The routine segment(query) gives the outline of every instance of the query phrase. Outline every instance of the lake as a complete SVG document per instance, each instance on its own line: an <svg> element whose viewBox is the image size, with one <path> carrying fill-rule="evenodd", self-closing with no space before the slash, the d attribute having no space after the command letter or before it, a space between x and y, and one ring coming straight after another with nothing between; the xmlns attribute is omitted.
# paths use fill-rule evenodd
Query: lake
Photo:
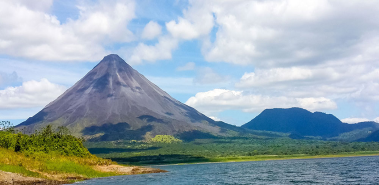
<svg viewBox="0 0 379 185"><path fill-rule="evenodd" d="M169 171L168 173L122 176L94 179L77 183L96 185L105 184L109 185L124 184L140 185L153 184L151 185L160 184L256 184L379 184L379 156L368 157L355 157L335 158L313 159L286 160L268 161L237 162L231 163L214 163L202 164L180 165L154 166L152 167L163 169Z"/></svg>

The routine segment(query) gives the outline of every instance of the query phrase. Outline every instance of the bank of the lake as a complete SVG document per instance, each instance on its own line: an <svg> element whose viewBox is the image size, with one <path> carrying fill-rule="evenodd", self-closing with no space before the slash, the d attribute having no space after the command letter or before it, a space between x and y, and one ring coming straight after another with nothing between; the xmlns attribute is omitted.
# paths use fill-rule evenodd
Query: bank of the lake
<svg viewBox="0 0 379 185"><path fill-rule="evenodd" d="M179 164L189 164L210 163L231 162L236 162L257 161L262 161L277 160L281 160L302 159L309 159L330 158L351 157L377 156L379 156L379 151L365 151L361 152L354 152L344 153L329 155L308 155L304 154L290 155L267 155L249 156L227 157L209 158L207 162L190 162L176 163Z"/></svg>
<svg viewBox="0 0 379 185"><path fill-rule="evenodd" d="M164 170L142 167L120 165L109 159L104 159L91 154L83 145L83 139L67 134L63 128L56 131L50 126L47 127L33 134L28 135L17 132L11 128L0 131L0 184L30 184L41 183L56 184L71 183L92 178L107 177L112 176L151 173L165 172Z"/></svg>
<svg viewBox="0 0 379 185"><path fill-rule="evenodd" d="M34 184L38 183L51 184L63 184L72 183L78 181L87 180L92 178L107 177L111 176L128 175L165 172L167 171L154 168L135 166L128 166L120 165L112 161L98 158L94 156L84 157L71 157L52 154L35 154L28 156L22 153L18 153L7 149L0 148L0 184Z"/></svg>

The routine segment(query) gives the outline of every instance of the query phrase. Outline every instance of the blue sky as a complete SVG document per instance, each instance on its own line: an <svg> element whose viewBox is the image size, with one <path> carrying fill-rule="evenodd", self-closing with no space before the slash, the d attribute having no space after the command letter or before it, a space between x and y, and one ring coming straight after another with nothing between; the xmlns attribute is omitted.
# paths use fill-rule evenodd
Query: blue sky
<svg viewBox="0 0 379 185"><path fill-rule="evenodd" d="M71 1L51 0L30 1L25 0L0 1L0 16L8 19L0 19L0 116L0 120L9 120L17 124L35 114L71 86L88 72L107 54L116 53L134 68L175 98L193 107L212 118L236 125L241 125L249 121L266 108L279 108L300 107L313 111L319 111L333 114L344 121L350 123L369 120L379 121L379 36L379 2L374 0L364 1L352 0L347 2L340 0L255 0L222 1L180 0L170 1L138 0L75 0Z"/></svg>

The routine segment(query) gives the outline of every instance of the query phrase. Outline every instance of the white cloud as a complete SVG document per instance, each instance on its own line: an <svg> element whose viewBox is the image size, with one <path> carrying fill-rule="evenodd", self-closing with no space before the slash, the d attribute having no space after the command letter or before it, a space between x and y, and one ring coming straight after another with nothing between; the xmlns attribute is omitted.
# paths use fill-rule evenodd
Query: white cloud
<svg viewBox="0 0 379 185"><path fill-rule="evenodd" d="M255 72L249 73L245 73L241 78L240 82L235 85L240 88L249 87L266 86L274 84L286 82L290 82L302 80L308 80L314 76L313 71L309 69L293 67L291 68L276 68L265 70L259 70L259 69Z"/></svg>
<svg viewBox="0 0 379 185"><path fill-rule="evenodd" d="M234 64L254 66L255 71L246 73L236 85L237 88L254 92L256 94L265 94L269 96L288 96L293 98L324 97L331 99L340 99L344 98L356 101L379 101L378 91L379 87L379 56L378 52L379 38L379 23L370 19L379 13L379 2L353 0L348 2L337 0L272 0L262 1L258 0L220 1L206 1L194 0L189 2L188 8L183 11L183 16L166 23L166 27L172 37L181 40L201 39L202 43L202 52L206 60L212 62L226 62ZM197 76L196 82L201 82L201 75ZM202 79L209 79L204 74Z"/></svg>
<svg viewBox="0 0 379 185"><path fill-rule="evenodd" d="M254 90L254 91L266 94L279 94L292 97L327 96L334 99L341 98L348 98L357 101L375 101L379 100L378 94L376 93L379 89L379 71L373 67L376 65L368 65L359 63L347 65L338 64L337 66L333 63L310 67L294 67L284 68L258 69L254 72L246 73L241 77L240 81L236 83L236 87L245 90Z"/></svg>
<svg viewBox="0 0 379 185"><path fill-rule="evenodd" d="M178 42L177 40L172 38L168 36L163 36L159 38L158 37L158 41L159 42L154 45L147 45L143 43L139 43L131 52L124 52L129 54L128 55L126 59L127 62L133 64L139 64L143 62L144 61L155 62L156 60L160 60L171 59L172 55L171 56L171 51L177 48Z"/></svg>
<svg viewBox="0 0 379 185"><path fill-rule="evenodd" d="M50 82L46 79L42 79L39 81L33 81L35 80L24 82L22 86L14 87L9 87L3 90L0 90L0 109L28 108L33 107L44 106L51 102L64 92L67 89L63 86L58 85Z"/></svg>
<svg viewBox="0 0 379 185"><path fill-rule="evenodd" d="M156 22L155 21L151 21L144 27L141 37L144 39L153 39L160 35L162 31L162 27Z"/></svg>
<svg viewBox="0 0 379 185"><path fill-rule="evenodd" d="M191 1L191 5L188 9L183 11L184 17L179 17L177 21L171 21L165 24L167 29L174 38L187 40L194 39L208 35L211 31L214 25L214 18L212 13L209 9L208 3L213 3L206 1Z"/></svg>
<svg viewBox="0 0 379 185"><path fill-rule="evenodd" d="M183 66L177 68L176 70L179 71L187 71L194 70L196 66L194 62L189 62L187 63Z"/></svg>
<svg viewBox="0 0 379 185"><path fill-rule="evenodd" d="M282 96L273 97L260 95L250 94L246 94L242 91L237 91L221 89L215 89L210 91L197 93L196 95L192 97L187 100L186 104L195 108L207 114L229 110L241 110L245 112L253 112L258 113L265 109L270 108L282 108L299 107L304 108L308 110L315 111L331 109L336 109L337 107L336 103L332 100L322 97L294 98Z"/></svg>
<svg viewBox="0 0 379 185"><path fill-rule="evenodd" d="M197 70L197 74L195 78L194 79L194 83L201 84L211 84L226 83L229 81L229 77L228 76L224 76L217 73L211 68L207 67L202 67Z"/></svg>
<svg viewBox="0 0 379 185"><path fill-rule="evenodd" d="M56 16L47 13L52 3L46 0L36 3L37 5L24 0L22 1L0 1L0 17L7 17L7 19L0 19L0 54L39 60L71 61L76 60L97 60L108 53L103 47L111 42L128 42L134 39L133 34L126 27L129 21L135 17L134 12L134 1L119 1L115 0L109 1L100 0L99 2L92 4L84 4L79 7L80 13L78 19L74 20L69 20L63 24L58 20Z"/></svg>
<svg viewBox="0 0 379 185"><path fill-rule="evenodd" d="M222 61L237 64L252 64L258 67L279 67L295 65L299 64L304 65L313 65L329 61L331 59L340 59L347 56L352 57L368 50L368 42L377 37L379 24L367 18L374 15L378 15L379 3L374 1L367 1L363 2L357 0L346 3L345 1L309 0L302 1L296 0L280 0L256 1L242 0L240 1L213 1L212 3L204 4L208 8L203 8L214 14L217 27L216 37L214 42L206 42L203 48L203 52L207 61ZM201 22L201 19L196 19L196 21ZM364 47L360 47L363 43Z"/></svg>
<svg viewBox="0 0 379 185"><path fill-rule="evenodd" d="M147 45L143 43L139 43L134 49L122 49L121 51L125 53L125 56L129 56L127 61L133 64L138 64L144 61L155 62L153 61L171 59L171 54L173 50L177 48L178 43L182 40L196 39L200 37L205 37L209 34L212 29L214 25L214 21L213 14L207 10L207 6L202 6L202 2L198 3L194 2L188 11L184 10L183 13L185 18L179 17L177 22L173 20L166 23L166 28L169 34L162 36L158 37L158 42L154 45Z"/></svg>
<svg viewBox="0 0 379 185"><path fill-rule="evenodd" d="M379 117L378 117L373 120L378 123L379 123Z"/></svg>
<svg viewBox="0 0 379 185"><path fill-rule="evenodd" d="M11 0L14 2L12 3L17 3L21 5L23 5L27 7L32 10L39 11L46 11L50 9L50 8L53 4L53 0L41 0L33 2L34 1L26 0Z"/></svg>
<svg viewBox="0 0 379 185"><path fill-rule="evenodd" d="M217 117L213 116L209 116L209 118L213 119L215 121L221 121L221 119Z"/></svg>
<svg viewBox="0 0 379 185"><path fill-rule="evenodd" d="M370 121L369 119L365 118L344 118L346 119L341 119L342 122L350 124L354 124L356 123Z"/></svg>

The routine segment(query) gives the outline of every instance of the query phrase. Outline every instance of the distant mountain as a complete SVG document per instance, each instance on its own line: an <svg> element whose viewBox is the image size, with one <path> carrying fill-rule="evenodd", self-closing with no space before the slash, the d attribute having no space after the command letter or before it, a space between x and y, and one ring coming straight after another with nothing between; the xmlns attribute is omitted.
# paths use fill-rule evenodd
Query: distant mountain
<svg viewBox="0 0 379 185"><path fill-rule="evenodd" d="M365 138L363 138L356 141L365 142L379 142L379 130L377 130L375 131L370 134Z"/></svg>
<svg viewBox="0 0 379 185"><path fill-rule="evenodd" d="M49 124L56 126L65 126L70 129L74 135L83 136L92 140L114 140L127 139L140 140L152 137L159 134L174 135L179 135L189 133L194 131L217 135L225 135L229 133L233 130L237 131L243 129L221 122L217 122L209 118L191 107L184 104L173 98L167 93L151 82L141 74L135 70L117 55L113 54L107 56L77 83L48 105L35 115L16 127L27 131L32 132L36 129Z"/></svg>
<svg viewBox="0 0 379 185"><path fill-rule="evenodd" d="M273 131L278 132L290 133L294 133L298 136L312 136L333 137L345 132L349 132L357 129L361 129L369 127L373 127L378 128L378 124L374 122L364 122L356 124L351 124L343 123L337 118L331 114L327 114L320 112L315 112L313 113L307 110L300 108L291 108L287 109L275 108L273 109L267 109L265 110L251 121L243 125L242 128L257 130Z"/></svg>

